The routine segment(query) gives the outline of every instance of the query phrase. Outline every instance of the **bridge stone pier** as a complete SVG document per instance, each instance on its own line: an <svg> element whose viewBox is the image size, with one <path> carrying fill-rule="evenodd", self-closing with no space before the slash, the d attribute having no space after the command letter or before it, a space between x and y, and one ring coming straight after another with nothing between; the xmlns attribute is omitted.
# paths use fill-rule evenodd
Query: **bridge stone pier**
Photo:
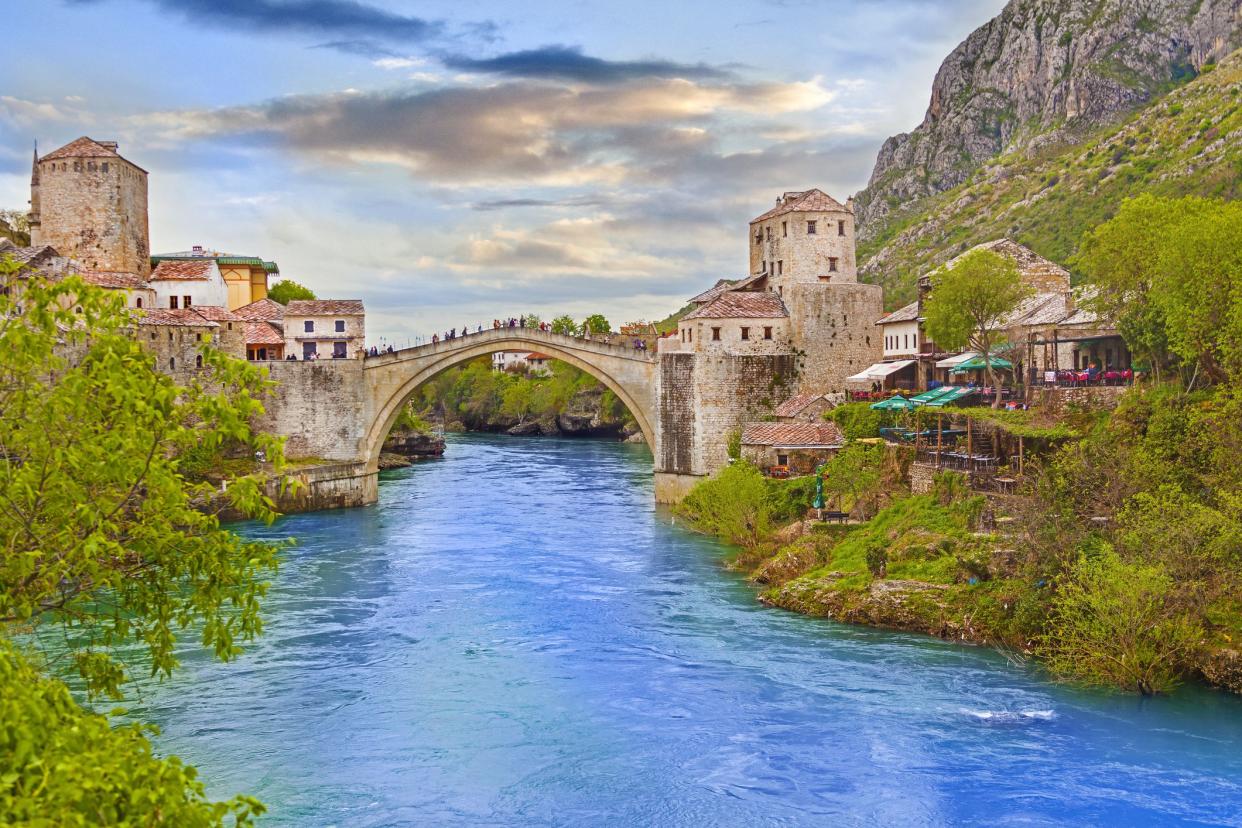
<svg viewBox="0 0 1242 828"><path fill-rule="evenodd" d="M383 443L409 397L422 384L448 368L501 350L539 351L574 366L597 378L628 407L656 458L655 479L657 501L670 502L679 499L698 477L661 471L658 460L664 427L658 412L660 371L658 355L626 346L530 329L500 328L357 360L290 361L269 363L270 375L278 384L275 394L265 402L267 413L260 427L286 436L286 455L292 459L313 461L298 475L303 484L299 508L326 508L361 505L377 499L378 462Z"/></svg>

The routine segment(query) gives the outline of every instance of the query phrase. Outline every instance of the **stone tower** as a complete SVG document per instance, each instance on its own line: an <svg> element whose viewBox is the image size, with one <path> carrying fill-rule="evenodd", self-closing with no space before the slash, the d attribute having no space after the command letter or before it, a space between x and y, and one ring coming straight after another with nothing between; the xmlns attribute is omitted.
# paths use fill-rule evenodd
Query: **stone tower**
<svg viewBox="0 0 1242 828"><path fill-rule="evenodd" d="M843 205L817 188L806 191L783 193L772 209L749 222L750 275L766 274L768 289L778 292L788 309L791 340L796 351L800 352L799 389L802 393L833 394L845 391L844 379L882 359L882 341L873 324L883 313L882 288L858 282L855 249L855 219L852 199Z"/></svg>
<svg viewBox="0 0 1242 828"><path fill-rule="evenodd" d="M30 226L32 245L51 245L62 255L72 257L89 269L137 274L145 278L150 272L147 171L118 155L116 142L94 140L83 137L39 158L36 150L32 169Z"/></svg>

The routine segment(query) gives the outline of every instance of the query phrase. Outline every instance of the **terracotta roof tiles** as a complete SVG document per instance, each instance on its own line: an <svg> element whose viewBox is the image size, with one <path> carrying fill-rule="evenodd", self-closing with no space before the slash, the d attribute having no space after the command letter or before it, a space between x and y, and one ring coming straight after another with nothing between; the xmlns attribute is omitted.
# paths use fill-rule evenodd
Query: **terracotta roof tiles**
<svg viewBox="0 0 1242 828"><path fill-rule="evenodd" d="M250 321L245 324L245 344L250 345L284 345L284 340L283 334L273 323L261 321Z"/></svg>
<svg viewBox="0 0 1242 828"><path fill-rule="evenodd" d="M215 260L210 259L198 259L182 261L160 261L150 276L150 281L169 281L208 280L216 266Z"/></svg>
<svg viewBox="0 0 1242 828"><path fill-rule="evenodd" d="M918 302L916 301L891 312L878 320L875 324L880 325L899 322L916 320L918 317Z"/></svg>
<svg viewBox="0 0 1242 828"><path fill-rule="evenodd" d="M191 309L197 314L210 321L221 322L239 322L244 320L240 317L226 308L220 306L202 305L194 305Z"/></svg>
<svg viewBox="0 0 1242 828"><path fill-rule="evenodd" d="M797 193L786 193L775 207L752 220L751 224L766 220L783 214L795 212L847 212L847 208L839 202L819 189L813 189Z"/></svg>
<svg viewBox="0 0 1242 828"><path fill-rule="evenodd" d="M96 286L111 289L121 289L132 290L149 288L148 284L139 274L127 272L94 270L85 269L76 272L85 282Z"/></svg>
<svg viewBox="0 0 1242 828"><path fill-rule="evenodd" d="M788 312L778 294L770 292L737 292L731 291L723 293L713 300L685 316L686 320L701 318L782 318L788 316Z"/></svg>
<svg viewBox="0 0 1242 828"><path fill-rule="evenodd" d="M331 299L327 300L293 300L288 303L285 310L286 314L292 316L361 315L365 313L363 301L355 299Z"/></svg>
<svg viewBox="0 0 1242 828"><path fill-rule="evenodd" d="M285 306L269 298L264 298L233 310L233 313L241 319L249 321L278 321L284 318L286 311Z"/></svg>
<svg viewBox="0 0 1242 828"><path fill-rule="evenodd" d="M139 324L153 326L169 326L202 327L214 328L219 326L216 322L208 320L198 314L192 309L149 309L137 311L140 315Z"/></svg>
<svg viewBox="0 0 1242 828"><path fill-rule="evenodd" d="M777 417L794 417L814 402L823 399L825 395L819 394L798 394L782 403L774 410L773 414Z"/></svg>
<svg viewBox="0 0 1242 828"><path fill-rule="evenodd" d="M750 423L745 426L741 440L742 445L780 446L837 447L844 445L845 441L844 435L835 423L825 422L807 422L765 423Z"/></svg>

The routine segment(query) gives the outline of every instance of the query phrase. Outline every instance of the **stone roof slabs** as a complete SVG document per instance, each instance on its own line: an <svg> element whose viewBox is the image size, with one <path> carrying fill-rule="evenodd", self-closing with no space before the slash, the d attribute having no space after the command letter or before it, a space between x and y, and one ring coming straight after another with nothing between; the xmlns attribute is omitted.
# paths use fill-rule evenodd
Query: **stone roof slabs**
<svg viewBox="0 0 1242 828"><path fill-rule="evenodd" d="M334 299L330 300L294 300L289 302L285 309L285 314L291 316L325 316L348 315L364 315L365 311L362 300L354 299Z"/></svg>
<svg viewBox="0 0 1242 828"><path fill-rule="evenodd" d="M778 294L770 292L746 292L730 291L725 293L685 316L685 320L704 318L788 318L788 312Z"/></svg>
<svg viewBox="0 0 1242 828"><path fill-rule="evenodd" d="M848 212L846 207L819 189L812 189L798 193L786 193L775 207L752 220L751 224L770 219L783 214L797 212Z"/></svg>
<svg viewBox="0 0 1242 828"><path fill-rule="evenodd" d="M783 447L831 448L843 446L846 439L836 423L824 422L820 423L810 422L770 423L748 423L744 428L741 440L742 445L753 445Z"/></svg>

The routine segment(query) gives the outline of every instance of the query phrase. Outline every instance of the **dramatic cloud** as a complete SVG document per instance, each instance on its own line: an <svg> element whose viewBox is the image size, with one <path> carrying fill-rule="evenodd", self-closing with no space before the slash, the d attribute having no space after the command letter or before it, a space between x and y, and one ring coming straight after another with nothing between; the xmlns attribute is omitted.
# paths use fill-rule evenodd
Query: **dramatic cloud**
<svg viewBox="0 0 1242 828"><path fill-rule="evenodd" d="M150 140L156 134L170 141L227 137L275 143L331 163L397 165L427 179L456 184L511 182L565 186L584 184L617 184L657 162L699 151L712 142L706 126L720 116L763 117L817 109L832 100L834 94L816 81L782 84L703 84L681 79L652 79L615 85L579 87L517 82L484 87L458 86L425 91L408 89L289 97L254 106L205 111L156 113L139 119Z"/></svg>
<svg viewBox="0 0 1242 828"><path fill-rule="evenodd" d="M378 7L353 0L147 0L162 10L179 15L196 24L207 24L234 29L240 28L264 32L295 32L351 38L373 38L385 41L418 41L439 34L443 28L440 23L394 13ZM78 4L98 3L103 0L70 0Z"/></svg>
<svg viewBox="0 0 1242 828"><path fill-rule="evenodd" d="M446 67L461 71L527 78L545 78L596 83L613 83L649 77L698 79L719 79L727 77L729 72L702 64L691 65L656 59L635 61L611 61L583 54L581 48L559 45L550 45L534 49L513 52L489 58L475 58L458 55L448 55L440 58Z"/></svg>

